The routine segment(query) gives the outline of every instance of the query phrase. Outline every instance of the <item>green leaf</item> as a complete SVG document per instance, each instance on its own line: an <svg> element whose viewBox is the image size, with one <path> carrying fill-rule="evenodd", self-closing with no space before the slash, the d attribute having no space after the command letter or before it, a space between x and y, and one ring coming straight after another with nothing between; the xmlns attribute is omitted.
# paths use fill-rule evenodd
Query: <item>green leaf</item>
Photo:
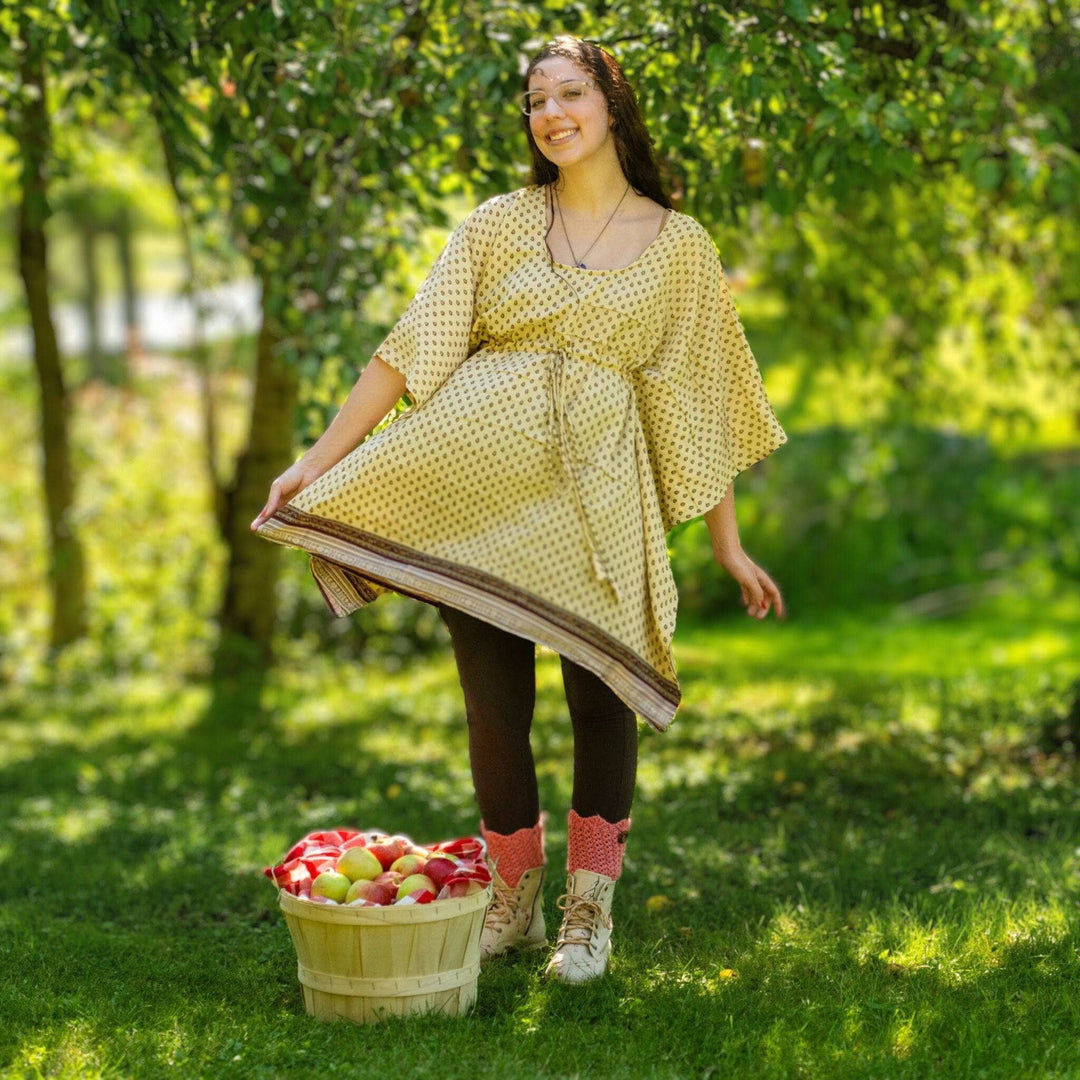
<svg viewBox="0 0 1080 1080"><path fill-rule="evenodd" d="M916 163L914 156L909 150L899 147L891 147L888 152L888 163L890 168L899 175L909 180L915 175Z"/></svg>
<svg viewBox="0 0 1080 1080"><path fill-rule="evenodd" d="M984 158L977 162L974 171L974 178L976 186L981 190L995 190L1000 186L1004 173L1003 165L999 160Z"/></svg>
<svg viewBox="0 0 1080 1080"><path fill-rule="evenodd" d="M904 108L897 101L890 101L884 106L882 113L885 124L890 130L902 132L910 130L911 124Z"/></svg>
<svg viewBox="0 0 1080 1080"><path fill-rule="evenodd" d="M814 176L821 177L825 175L835 152L835 145L830 143L821 147L815 154L813 158L811 169Z"/></svg>
<svg viewBox="0 0 1080 1080"><path fill-rule="evenodd" d="M811 12L808 5L805 0L786 0L785 7L785 13L793 19L801 23L805 23L809 20Z"/></svg>

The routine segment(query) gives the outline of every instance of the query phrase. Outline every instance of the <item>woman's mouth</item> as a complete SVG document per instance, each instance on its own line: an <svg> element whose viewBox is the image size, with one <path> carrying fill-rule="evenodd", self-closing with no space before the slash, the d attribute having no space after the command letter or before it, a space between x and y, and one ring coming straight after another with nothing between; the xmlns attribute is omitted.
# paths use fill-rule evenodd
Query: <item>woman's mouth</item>
<svg viewBox="0 0 1080 1080"><path fill-rule="evenodd" d="M576 134L577 129L564 129L546 137L546 141L550 144L557 145L566 142Z"/></svg>

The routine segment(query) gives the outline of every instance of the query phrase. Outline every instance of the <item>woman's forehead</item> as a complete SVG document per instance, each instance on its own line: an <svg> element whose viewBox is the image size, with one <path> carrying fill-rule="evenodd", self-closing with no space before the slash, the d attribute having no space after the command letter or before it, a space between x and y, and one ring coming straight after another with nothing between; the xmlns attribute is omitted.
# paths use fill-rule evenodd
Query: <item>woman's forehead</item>
<svg viewBox="0 0 1080 1080"><path fill-rule="evenodd" d="M559 57L550 57L536 66L530 74L529 82L531 87L543 88L543 84L554 84L569 78L586 78L587 74L583 69L567 58Z"/></svg>

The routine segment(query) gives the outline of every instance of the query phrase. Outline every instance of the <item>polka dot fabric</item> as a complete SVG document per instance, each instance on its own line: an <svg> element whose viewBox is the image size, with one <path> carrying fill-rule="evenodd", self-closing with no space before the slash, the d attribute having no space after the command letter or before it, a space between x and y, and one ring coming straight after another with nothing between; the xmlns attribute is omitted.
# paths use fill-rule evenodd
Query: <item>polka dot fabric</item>
<svg viewBox="0 0 1080 1080"><path fill-rule="evenodd" d="M533 185L486 200L463 220L376 355L403 374L413 407L363 443L259 527L265 538L309 551L313 574L334 613L345 616L387 590L460 608L557 651L592 671L659 731L671 724L681 697L671 649L678 599L667 553L666 531L716 506L736 475L786 442L742 330L713 240L696 219L671 210L657 237L633 263L617 269L587 269L554 262L545 240L548 213L545 187Z"/></svg>

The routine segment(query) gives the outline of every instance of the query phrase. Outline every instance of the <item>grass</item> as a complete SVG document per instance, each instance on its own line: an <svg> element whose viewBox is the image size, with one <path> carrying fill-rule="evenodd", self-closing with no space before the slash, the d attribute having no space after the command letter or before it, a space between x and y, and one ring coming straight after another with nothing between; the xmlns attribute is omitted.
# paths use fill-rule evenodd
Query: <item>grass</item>
<svg viewBox="0 0 1080 1080"><path fill-rule="evenodd" d="M1007 640L1016 634L1015 611L911 632L906 625L847 640L841 623L691 627L678 647L686 704L664 736L643 730L633 831L615 903L616 949L608 979L575 989L541 982L542 955L498 961L482 972L477 1010L468 1019L395 1021L387 1028L317 1024L302 1013L292 948L272 890L258 872L307 829L343 823L383 827L430 839L475 831L462 705L449 650L397 672L319 662L288 665L241 693L163 674L9 687L0 714L0 899L0 1060L12 1076L272 1076L352 1074L375 1063L404 1076L696 1077L723 1076L1080 1076L1077 904L1080 894L1075 723L1067 718L1073 661L978 663L943 678L941 645L946 639ZM564 853L571 745L556 656L540 652L535 743L544 805L552 810L547 908L552 923ZM843 666L819 644L846 642Z"/></svg>

